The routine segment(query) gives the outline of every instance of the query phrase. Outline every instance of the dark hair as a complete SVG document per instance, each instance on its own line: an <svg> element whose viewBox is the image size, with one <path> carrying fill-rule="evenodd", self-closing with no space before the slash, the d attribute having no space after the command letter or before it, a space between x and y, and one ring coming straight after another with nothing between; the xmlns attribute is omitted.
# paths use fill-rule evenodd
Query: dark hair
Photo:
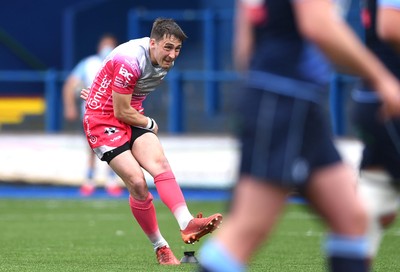
<svg viewBox="0 0 400 272"><path fill-rule="evenodd" d="M102 34L98 40L98 44L104 40L106 39L110 39L114 40L116 44L118 44L118 40L115 35L114 35L111 33L105 32L107 33Z"/></svg>
<svg viewBox="0 0 400 272"><path fill-rule="evenodd" d="M151 32L150 37L158 41L164 38L165 35L170 36L174 36L183 42L187 37L186 35L180 27L173 19L162 18L158 18L154 21L153 26Z"/></svg>

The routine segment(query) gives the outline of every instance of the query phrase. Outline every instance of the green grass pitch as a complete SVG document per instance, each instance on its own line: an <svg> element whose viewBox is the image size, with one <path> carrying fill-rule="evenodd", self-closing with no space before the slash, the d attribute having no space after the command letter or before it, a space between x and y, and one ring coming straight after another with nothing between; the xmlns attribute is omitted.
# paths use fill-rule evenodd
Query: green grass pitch
<svg viewBox="0 0 400 272"><path fill-rule="evenodd" d="M0 271L36 271L40 272L92 271L133 271L137 272L160 271L196 271L196 266L189 264L183 264L177 267L162 267L158 265L151 245L133 218L126 200L92 199L83 200L77 199L65 200L51 199L35 200L0 199ZM252 261L249 271L274 271L278 272L324 271L324 262L320 251L324 228L316 216L307 211L304 205L290 204L276 228L268 244L262 246ZM373 271L400 271L400 261L398 257L400 242L400 223L398 221L387 231ZM169 243L177 258L181 258L184 251L197 251L204 240L194 245L185 245L181 240L177 224L172 215L161 202L155 201L161 231ZM201 210L205 215L226 210L227 204L223 202L188 202L189 208L194 214Z"/></svg>

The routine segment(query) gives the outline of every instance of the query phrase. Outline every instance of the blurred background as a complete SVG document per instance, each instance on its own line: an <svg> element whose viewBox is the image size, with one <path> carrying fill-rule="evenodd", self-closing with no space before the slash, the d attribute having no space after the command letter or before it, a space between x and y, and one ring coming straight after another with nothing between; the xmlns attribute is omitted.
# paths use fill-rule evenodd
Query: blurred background
<svg viewBox="0 0 400 272"><path fill-rule="evenodd" d="M14 0L3 4L0 10L0 149L3 154L0 158L0 180L4 182L24 182L78 185L84 177L87 145L84 141L80 121L68 122L63 119L62 86L71 69L83 58L95 53L98 40L105 33L113 33L120 43L149 35L153 19L160 17L172 17L179 23L189 38L184 44L181 54L174 67L158 90L150 95L145 102L146 114L156 119L160 129L160 137L171 164L181 184L190 187L228 187L235 179L238 156L238 144L234 138L235 122L232 116L234 109L233 98L237 89L239 76L233 70L231 56L233 28L234 0L159 1L155 0L61 0L57 1L43 0L34 1ZM353 132L347 121L349 91L358 80L346 75L337 74L332 78L331 91L326 104L332 111L333 130L337 136L351 137ZM357 1L347 1L347 20L362 38ZM101 183L105 174L100 172L97 176Z"/></svg>

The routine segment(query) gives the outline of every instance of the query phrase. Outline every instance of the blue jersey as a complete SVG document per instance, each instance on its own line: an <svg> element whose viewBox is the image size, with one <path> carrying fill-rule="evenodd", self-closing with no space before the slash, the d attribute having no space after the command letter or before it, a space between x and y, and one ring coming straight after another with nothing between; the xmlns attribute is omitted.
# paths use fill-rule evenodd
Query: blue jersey
<svg viewBox="0 0 400 272"><path fill-rule="evenodd" d="M266 0L265 5L267 12L267 19L265 23L255 28L255 45L253 57L250 64L248 83L249 87L254 87L282 94L309 100L313 100L318 99L320 91L324 89L330 78L332 70L330 64L315 45L305 40L297 30L292 4L290 0Z"/></svg>

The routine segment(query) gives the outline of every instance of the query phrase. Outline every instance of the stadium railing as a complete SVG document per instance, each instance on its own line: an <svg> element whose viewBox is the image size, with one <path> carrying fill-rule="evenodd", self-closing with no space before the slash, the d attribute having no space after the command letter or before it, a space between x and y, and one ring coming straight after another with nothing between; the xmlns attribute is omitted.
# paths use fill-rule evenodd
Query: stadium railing
<svg viewBox="0 0 400 272"><path fill-rule="evenodd" d="M43 98L45 102L45 114L44 112L45 120L45 131L49 133L56 132L60 131L61 127L61 112L60 91L57 85L64 80L67 72L53 70L51 69L44 71L33 71L11 70L0 70L0 82L17 82L40 83L44 84ZM16 107L14 110L18 110Z"/></svg>
<svg viewBox="0 0 400 272"><path fill-rule="evenodd" d="M61 104L59 84L64 80L67 72L63 71L50 70L41 72L33 71L0 71L0 82L38 82L44 84L44 93L43 98L45 101L45 132L51 133L60 131L62 127ZM206 70L196 71L183 71L175 70L165 79L168 83L170 91L170 96L168 108L168 132L176 134L185 132L184 127L183 112L185 101L183 86L183 81L206 81L212 83L216 83L239 80L238 74L232 71L210 71ZM336 135L343 135L346 131L346 121L344 105L345 103L345 98L343 85L347 82L354 80L353 78L337 74L332 79L331 87L330 104L332 111L333 128ZM207 95L207 88L205 91L206 100L206 104L211 105L209 111L216 110L217 96L208 89L209 95Z"/></svg>

